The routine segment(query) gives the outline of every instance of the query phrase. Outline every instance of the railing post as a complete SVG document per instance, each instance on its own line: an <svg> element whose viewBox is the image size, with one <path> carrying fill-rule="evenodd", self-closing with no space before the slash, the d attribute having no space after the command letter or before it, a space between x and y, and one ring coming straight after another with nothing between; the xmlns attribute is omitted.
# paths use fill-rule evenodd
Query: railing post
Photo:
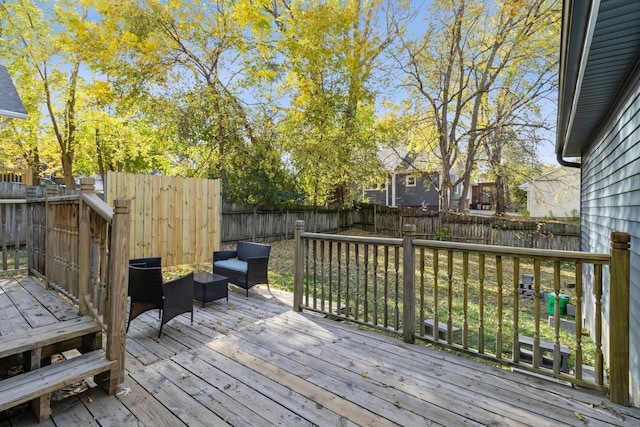
<svg viewBox="0 0 640 427"><path fill-rule="evenodd" d="M45 204L45 219L46 223L45 250L44 256L45 260L45 269L44 274L46 287L49 288L53 275L53 259L57 254L54 253L54 221L53 208L49 201L50 197L54 197L57 195L58 191L57 187L53 185L48 185L46 189Z"/></svg>
<svg viewBox="0 0 640 427"><path fill-rule="evenodd" d="M404 224L403 229L403 340L408 343L414 343L415 325L415 307L416 303L415 292L415 252L413 248L413 240L416 234L416 226L413 224ZM433 327L437 330L437 324Z"/></svg>
<svg viewBox="0 0 640 427"><path fill-rule="evenodd" d="M297 220L295 223L295 254L294 258L295 262L294 273L294 285L293 308L294 311L300 312L302 303L303 291L304 255L304 244L301 235L304 232L305 224L303 220Z"/></svg>
<svg viewBox="0 0 640 427"><path fill-rule="evenodd" d="M610 334L609 351L610 379L610 400L615 403L628 406L630 402L629 395L629 341L630 279L630 253L629 249L630 235L626 233L612 232L611 237L610 285L609 312L609 330Z"/></svg>
<svg viewBox="0 0 640 427"><path fill-rule="evenodd" d="M27 209L26 228L27 226L27 240L26 244L27 250L27 273L30 275L34 266L34 252L33 243L35 232L34 234L33 212L32 207L29 202L36 198L36 188L33 186L29 186L26 191Z"/></svg>
<svg viewBox="0 0 640 427"><path fill-rule="evenodd" d="M116 385L124 381L125 348L126 342L126 329L128 281L128 267L130 220L130 200L123 198L114 199L114 213L111 226L110 266L108 302L107 312L104 320L108 328L106 353L109 360L117 360L119 365L112 377L109 386L112 392Z"/></svg>
<svg viewBox="0 0 640 427"><path fill-rule="evenodd" d="M79 266L79 291L77 296L79 305L79 313L85 316L88 312L87 303L85 298L90 292L91 268L90 243L91 236L89 212L84 203L82 198L83 194L94 193L94 178L81 178L80 183L79 212L79 252L78 256Z"/></svg>

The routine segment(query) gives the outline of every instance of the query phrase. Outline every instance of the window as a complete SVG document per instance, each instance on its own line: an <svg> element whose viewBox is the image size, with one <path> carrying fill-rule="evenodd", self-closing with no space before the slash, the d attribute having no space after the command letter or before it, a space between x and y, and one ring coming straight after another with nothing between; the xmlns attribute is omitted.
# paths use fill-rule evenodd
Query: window
<svg viewBox="0 0 640 427"><path fill-rule="evenodd" d="M414 175L407 175L405 179L405 186L409 187L413 187L416 186L416 176Z"/></svg>
<svg viewBox="0 0 640 427"><path fill-rule="evenodd" d="M384 181L374 180L376 179L371 179L366 186L365 191L374 191L372 190L380 191L385 190L385 185L386 185ZM380 178L383 179L385 178Z"/></svg>

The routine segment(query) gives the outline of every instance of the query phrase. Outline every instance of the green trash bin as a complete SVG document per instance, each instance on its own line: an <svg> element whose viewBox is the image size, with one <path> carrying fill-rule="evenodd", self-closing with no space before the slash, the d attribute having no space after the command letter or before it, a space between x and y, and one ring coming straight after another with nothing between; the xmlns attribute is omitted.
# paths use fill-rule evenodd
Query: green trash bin
<svg viewBox="0 0 640 427"><path fill-rule="evenodd" d="M570 296L561 294L559 296L560 311L560 315L566 315L566 306L570 300ZM548 303L547 310L549 315L555 315L555 295L551 294L548 297Z"/></svg>

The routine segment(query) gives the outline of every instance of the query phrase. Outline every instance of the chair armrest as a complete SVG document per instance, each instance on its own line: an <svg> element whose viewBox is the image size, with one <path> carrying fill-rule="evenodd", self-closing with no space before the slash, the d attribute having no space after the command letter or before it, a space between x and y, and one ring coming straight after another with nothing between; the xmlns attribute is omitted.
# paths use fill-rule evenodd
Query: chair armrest
<svg viewBox="0 0 640 427"><path fill-rule="evenodd" d="M213 262L230 259L231 258L236 258L237 256L237 252L235 251L229 250L225 250L223 251L214 251L213 256Z"/></svg>
<svg viewBox="0 0 640 427"><path fill-rule="evenodd" d="M248 282L256 284L261 283L268 283L267 273L268 267L268 263L269 257L251 257L246 259L247 265L247 276Z"/></svg>

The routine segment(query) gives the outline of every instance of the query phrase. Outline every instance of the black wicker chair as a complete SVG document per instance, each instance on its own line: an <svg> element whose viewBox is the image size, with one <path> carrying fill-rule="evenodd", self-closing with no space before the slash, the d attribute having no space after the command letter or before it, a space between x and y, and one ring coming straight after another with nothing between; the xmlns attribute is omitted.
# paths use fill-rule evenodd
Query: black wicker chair
<svg viewBox="0 0 640 427"><path fill-rule="evenodd" d="M163 325L170 321L179 314L190 313L191 324L193 324L193 305L194 293L193 272L186 275L162 284L163 296L163 303L162 316L158 338L160 338Z"/></svg>
<svg viewBox="0 0 640 427"><path fill-rule="evenodd" d="M128 332L131 321L146 311L154 309L159 309L160 328L158 338L160 338L163 325L179 314L191 312L191 322L193 322L193 273L168 282L163 283L160 258L153 258L145 258L133 259L129 261L129 288L130 306L127 327Z"/></svg>
<svg viewBox="0 0 640 427"><path fill-rule="evenodd" d="M251 287L257 284L267 284L270 293L268 278L268 263L271 246L252 242L239 241L235 251L231 250L217 251L213 252L213 273L227 277L229 282L241 287L245 289L248 297L248 292Z"/></svg>

